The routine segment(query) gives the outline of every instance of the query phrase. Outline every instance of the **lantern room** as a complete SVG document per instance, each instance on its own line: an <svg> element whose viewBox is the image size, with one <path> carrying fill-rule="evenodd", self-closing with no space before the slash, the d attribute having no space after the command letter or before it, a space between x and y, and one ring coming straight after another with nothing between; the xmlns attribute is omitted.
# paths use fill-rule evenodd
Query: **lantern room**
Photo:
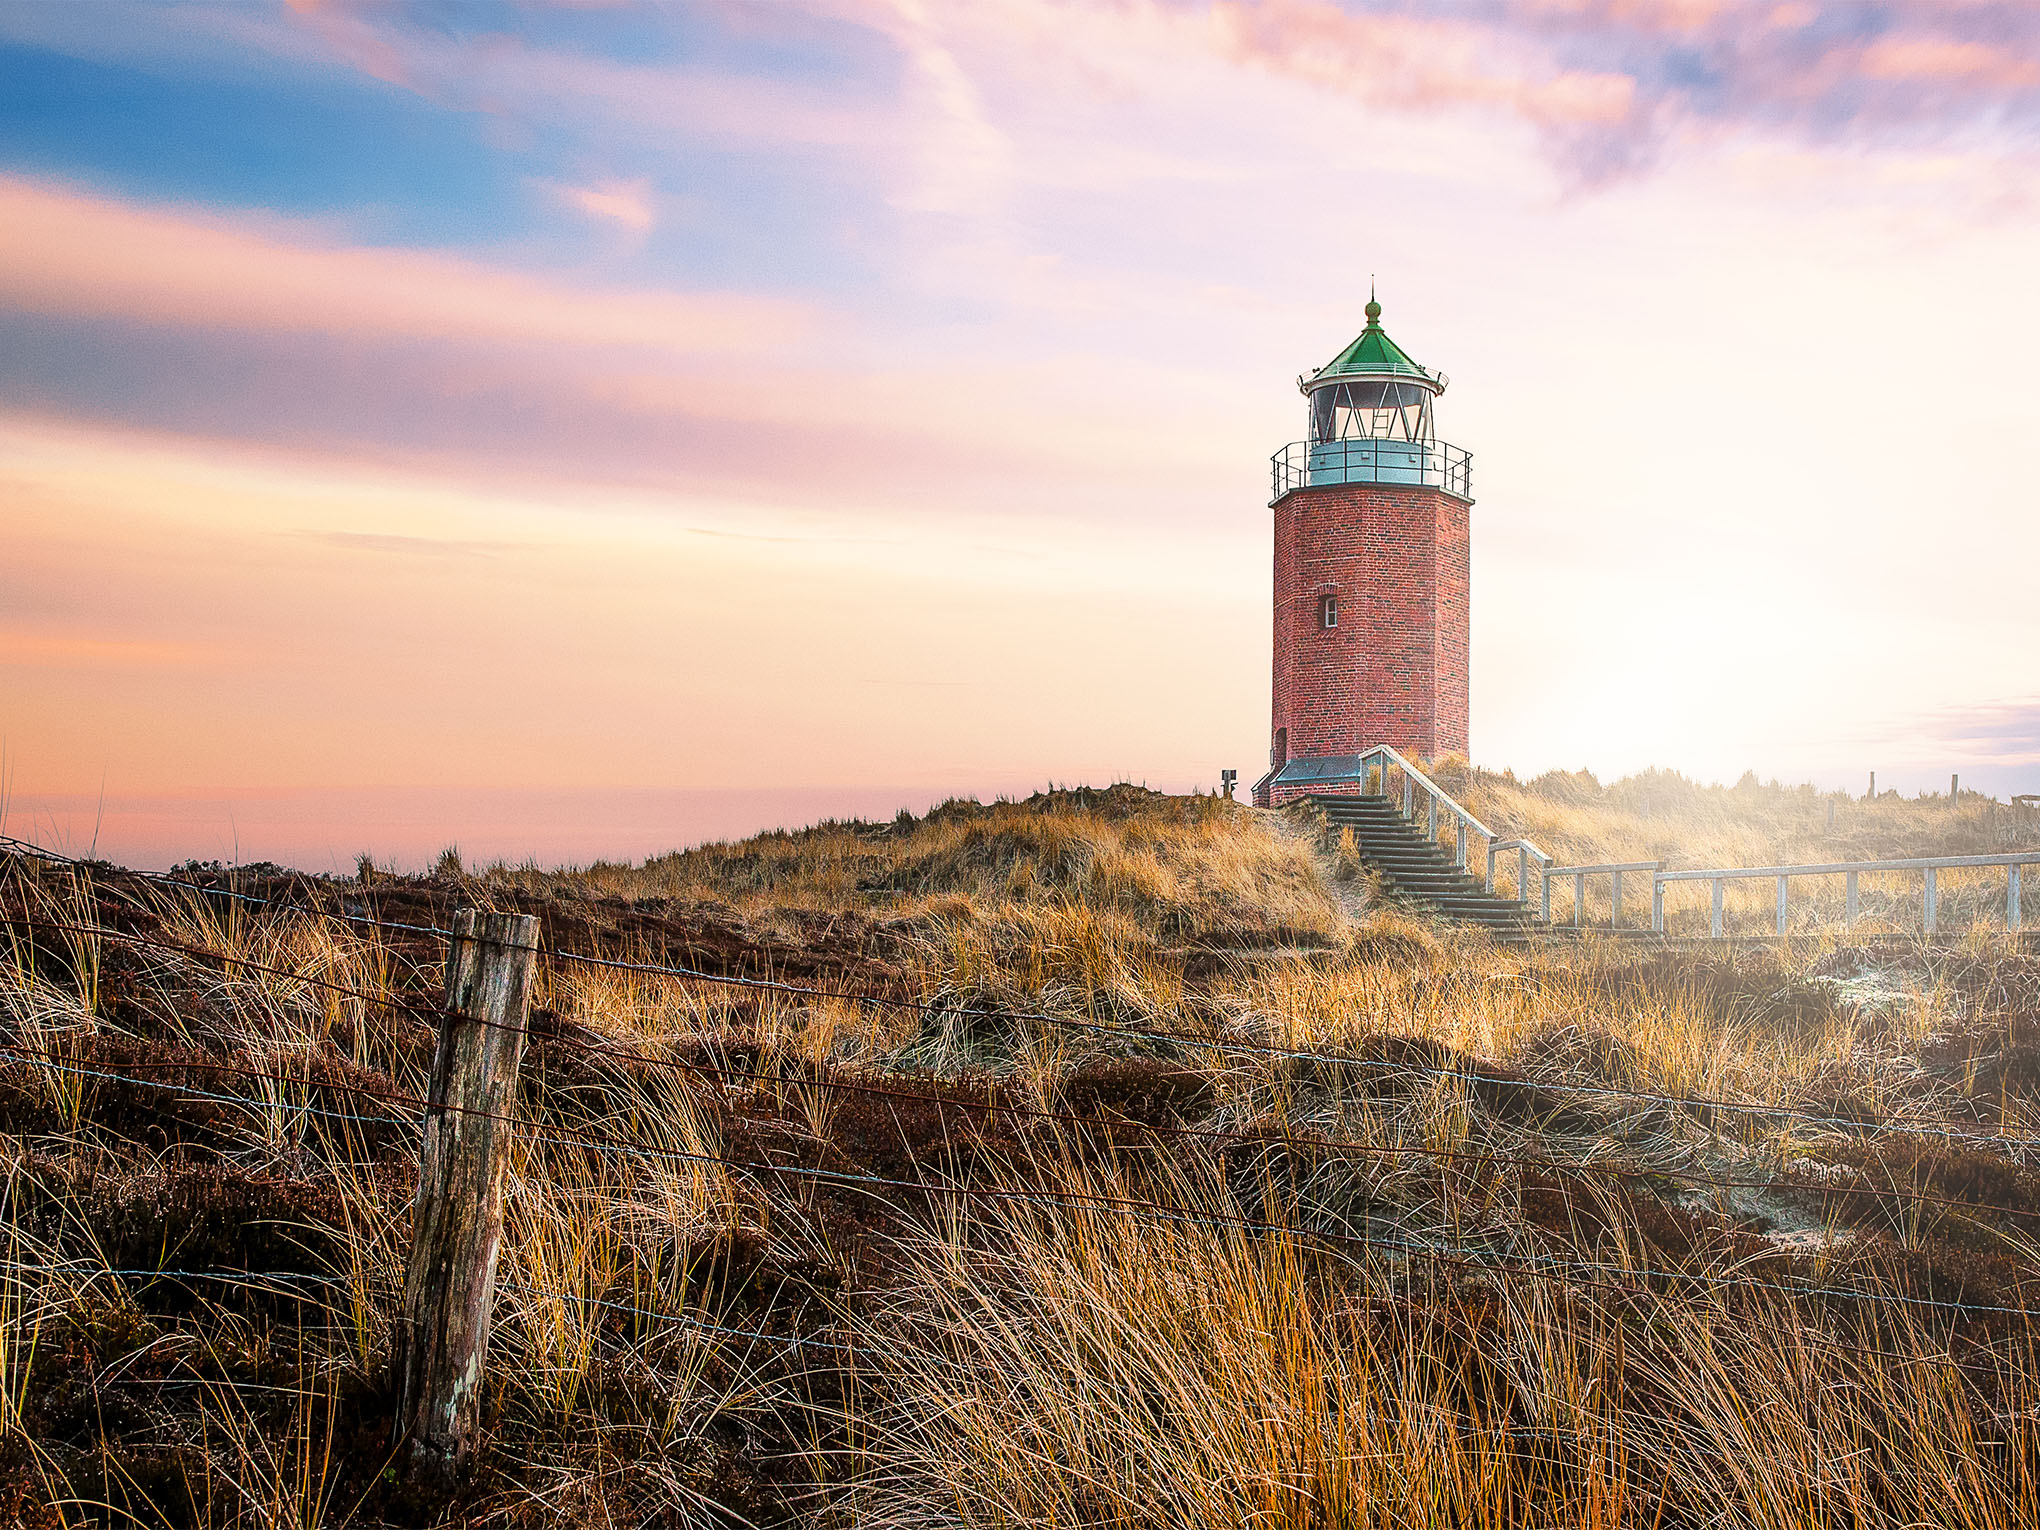
<svg viewBox="0 0 2040 1530"><path fill-rule="evenodd" d="M1307 400L1308 440L1285 448L1274 460L1274 496L1298 487L1355 483L1401 484L1438 487L1464 498L1471 498L1468 454L1437 440L1434 405L1449 379L1416 363L1386 334L1381 324L1381 305L1370 295L1364 331L1323 368L1297 381Z"/></svg>

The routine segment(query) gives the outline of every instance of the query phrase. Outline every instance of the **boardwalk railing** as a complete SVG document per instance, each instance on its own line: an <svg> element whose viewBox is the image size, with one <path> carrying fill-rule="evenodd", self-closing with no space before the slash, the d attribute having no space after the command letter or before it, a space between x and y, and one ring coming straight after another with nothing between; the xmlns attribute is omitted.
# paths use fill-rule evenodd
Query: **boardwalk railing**
<svg viewBox="0 0 2040 1530"><path fill-rule="evenodd" d="M1653 929L1664 929L1663 887L1671 882L1704 881L1711 882L1711 937L1723 936L1724 887L1728 881L1773 878L1776 883L1776 933L1785 934L1788 928L1788 888L1792 877L1845 876L1845 927L1853 927L1859 913L1859 877L1864 873L1921 871L1923 926L1927 935L1937 933L1939 922L1938 872L1944 869L2002 867L2007 871L2006 928L2015 932L2022 928L2021 867L2040 863L2040 849L2005 854L1891 859L1874 861L1778 866L1661 871L1654 874Z"/></svg>
<svg viewBox="0 0 2040 1530"><path fill-rule="evenodd" d="M1863 874L1921 872L1923 927L1927 935L1938 933L1940 922L1939 871L2003 867L2006 873L2005 928L2022 931L2022 867L2040 864L2040 848L1990 855L1901 858L1854 862L1667 870L1657 861L1562 865L1528 838L1504 838L1480 821L1395 748L1378 744L1360 755L1360 788L1394 800L1399 793L1401 814L1437 841L1441 828L1451 832L1458 866L1467 867L1470 838L1479 837L1486 845L1485 891L1494 895L1498 862L1511 851L1517 856L1516 899L1529 906L1533 875L1537 881L1538 918L1545 926L1553 926L1553 884L1572 881L1571 927L1585 928L1589 878L1610 878L1610 927L1621 927L1625 877L1650 877L1650 930L1665 931L1665 889L1674 882L1711 883L1711 938L1724 936L1724 891L1728 882L1772 878L1776 884L1776 934L1787 934L1791 878L1845 877L1844 928L1853 928L1860 914L1860 878Z"/></svg>
<svg viewBox="0 0 2040 1530"><path fill-rule="evenodd" d="M1649 873L1655 878L1661 863L1653 861L1548 867L1543 872L1541 918L1546 925L1552 924L1552 882L1567 877L1573 880L1572 923L1575 927L1584 927L1587 881L1590 876L1607 875L1611 878L1611 907L1610 928L1620 927L1625 874ZM1661 907L1654 883L1652 902L1654 928L1660 928L1654 921Z"/></svg>

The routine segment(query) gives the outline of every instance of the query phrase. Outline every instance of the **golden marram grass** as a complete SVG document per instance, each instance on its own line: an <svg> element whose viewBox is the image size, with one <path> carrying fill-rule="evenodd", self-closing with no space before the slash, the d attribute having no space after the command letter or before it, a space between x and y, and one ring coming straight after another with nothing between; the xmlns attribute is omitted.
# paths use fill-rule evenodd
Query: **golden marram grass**
<svg viewBox="0 0 2040 1530"><path fill-rule="evenodd" d="M1660 946L1595 939L1505 946L1383 906L1308 818L1119 787L764 836L627 865L554 873L507 867L332 879L193 870L266 906L14 857L0 886L0 1111L9 1137L0 1304L0 1504L24 1525L258 1526L402 1523L933 1527L1507 1525L2007 1527L2040 1524L2040 1375L2026 1318L2040 1224L2040 964L2006 935L1848 943L1831 924L1782 946ZM430 936L341 917L440 925L468 902L538 913L548 947L786 982L827 996L556 960L545 962L526 1068L478 1472L452 1505L417 1503L386 1473L390 1331L406 1255L418 1128L441 946ZM1830 843L1822 799L1785 790L1514 780L1447 765L1439 773L1483 815L1573 856L1788 859ZM1998 831L1977 807L1879 801L1836 813L1851 854L1969 849Z"/></svg>

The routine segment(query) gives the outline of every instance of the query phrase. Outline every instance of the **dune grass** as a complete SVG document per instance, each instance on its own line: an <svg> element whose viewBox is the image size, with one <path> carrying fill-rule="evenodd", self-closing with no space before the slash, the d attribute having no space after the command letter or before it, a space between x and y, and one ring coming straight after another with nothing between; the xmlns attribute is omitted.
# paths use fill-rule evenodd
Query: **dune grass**
<svg viewBox="0 0 2040 1530"><path fill-rule="evenodd" d="M2016 1527L2040 1524L2040 1365L2022 1309L2033 1293L2040 1197L2034 1147L1986 1133L2040 1134L2040 962L2005 935L1848 945L1831 928L1780 946L1503 945L1376 906L1304 824L1230 803L1112 789L816 829L570 873L442 865L431 878L194 874L306 910L272 909L13 859L0 869L0 1125L7 1132L0 1277L0 1510L29 1525L300 1526L349 1524L1334 1527L1372 1525ZM463 902L535 911L551 946L1006 1013L967 1015L547 961L533 1017L477 1476L453 1503L420 1503L386 1473L390 1342L415 1185L416 1113L378 1100L423 1088L441 949L432 937L347 924L340 911L440 924ZM1793 793L1732 790L1632 814L1625 791L1483 778L1476 811L1572 852L1632 856L1679 811L1695 824L1688 859L1797 845ZM104 926L326 979L369 1001L229 963L46 926ZM1952 844L1902 804L1872 854ZM1729 1111L1696 1098L1793 1106L1812 1118Z"/></svg>

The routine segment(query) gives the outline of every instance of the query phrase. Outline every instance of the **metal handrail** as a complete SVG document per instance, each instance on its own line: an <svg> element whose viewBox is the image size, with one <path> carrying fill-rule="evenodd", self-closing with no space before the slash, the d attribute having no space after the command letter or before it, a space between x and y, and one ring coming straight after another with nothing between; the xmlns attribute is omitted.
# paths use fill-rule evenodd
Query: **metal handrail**
<svg viewBox="0 0 2040 1530"><path fill-rule="evenodd" d="M1274 500L1298 488L1355 483L1435 487L1460 498L1471 500L1470 452L1444 442L1365 437L1318 442L1306 441L1289 443L1270 458Z"/></svg>

